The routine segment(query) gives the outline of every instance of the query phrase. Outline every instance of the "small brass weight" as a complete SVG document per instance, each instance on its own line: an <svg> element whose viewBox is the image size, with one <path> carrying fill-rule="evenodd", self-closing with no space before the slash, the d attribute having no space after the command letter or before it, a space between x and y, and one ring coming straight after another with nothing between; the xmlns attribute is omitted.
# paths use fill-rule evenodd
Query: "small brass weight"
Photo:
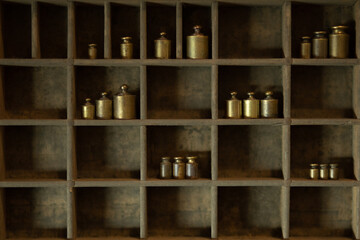
<svg viewBox="0 0 360 240"><path fill-rule="evenodd" d="M208 36L206 36L200 32L201 28L201 26L197 25L193 27L195 31L193 35L187 36L187 57L191 59L207 59L208 57Z"/></svg>
<svg viewBox="0 0 360 240"><path fill-rule="evenodd" d="M89 47L88 50L89 59L96 59L97 57L97 45L95 44L89 44L88 47Z"/></svg>
<svg viewBox="0 0 360 240"><path fill-rule="evenodd" d="M107 97L107 93L105 92L104 91L101 95L103 96L98 100L96 100L96 117L99 119L111 119L112 117L112 101L108 98Z"/></svg>
<svg viewBox="0 0 360 240"><path fill-rule="evenodd" d="M244 113L244 118L259 118L259 109L260 107L259 100L254 97L255 92L250 92L248 93L249 97L250 98L243 100L244 107L243 105Z"/></svg>
<svg viewBox="0 0 360 240"><path fill-rule="evenodd" d="M125 84L123 84L119 93L117 93L114 97L114 118L117 119L132 119L136 118L135 105L136 96L128 93L128 86Z"/></svg>
<svg viewBox="0 0 360 240"><path fill-rule="evenodd" d="M166 32L161 32L160 34L160 38L159 38L154 41L155 45L155 58L160 59L169 59L171 55L171 40L169 40L164 36L166 36Z"/></svg>
<svg viewBox="0 0 360 240"><path fill-rule="evenodd" d="M266 95L265 99L262 99L261 102L261 117L264 118L277 118L278 116L278 100L274 98L273 97L273 93L272 91L268 91L264 94Z"/></svg>
<svg viewBox="0 0 360 240"><path fill-rule="evenodd" d="M91 103L91 99L90 98L86 98L86 101L84 105L82 105L82 118L85 119L94 119L95 113L95 106Z"/></svg>
<svg viewBox="0 0 360 240"><path fill-rule="evenodd" d="M132 59L133 57L133 43L131 42L132 38L127 36L122 38L122 43L120 45L120 50L121 58L126 59Z"/></svg>
<svg viewBox="0 0 360 240"><path fill-rule="evenodd" d="M238 119L242 117L242 101L236 98L237 92L231 92L231 99L227 100L227 102L226 117L232 119Z"/></svg>

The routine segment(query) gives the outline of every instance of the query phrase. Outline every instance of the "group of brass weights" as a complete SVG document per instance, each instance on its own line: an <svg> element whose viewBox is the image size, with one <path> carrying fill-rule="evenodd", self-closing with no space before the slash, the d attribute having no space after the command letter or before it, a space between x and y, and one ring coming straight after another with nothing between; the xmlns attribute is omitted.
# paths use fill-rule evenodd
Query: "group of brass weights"
<svg viewBox="0 0 360 240"><path fill-rule="evenodd" d="M163 179L172 179L170 178L179 179L196 179L199 177L198 170L197 156L190 156L186 157L187 161L185 164L184 159L183 157L174 157L174 162L172 163L170 157L163 157L161 158L160 167L160 178Z"/></svg>
<svg viewBox="0 0 360 240"><path fill-rule="evenodd" d="M82 119L94 119L96 113L96 119L112 119L113 114L115 119L136 119L135 100L136 96L128 93L128 87L125 83L121 88L120 92L114 95L113 101L107 97L107 93L105 92L101 93L102 97L96 101L96 110L95 112L95 107L91 102L91 98L86 98L86 103L82 107Z"/></svg>
<svg viewBox="0 0 360 240"><path fill-rule="evenodd" d="M310 164L310 169L309 176L310 174L310 179L316 180L319 179L326 180L328 179L335 180L339 179L339 170L338 165L337 163L329 164L322 164L312 163L314 164ZM329 168L330 165L330 170Z"/></svg>
<svg viewBox="0 0 360 240"><path fill-rule="evenodd" d="M127 36L125 37L121 37L122 41L120 45L120 52L121 58L126 59L132 59L133 57L133 43L131 42L132 38L132 37ZM92 43L88 45L88 54L90 59L96 59L97 57L97 44Z"/></svg>
<svg viewBox="0 0 360 240"><path fill-rule="evenodd" d="M237 119L242 117L242 114L246 118L260 118L260 114L262 118L278 118L278 100L273 98L273 91L268 91L265 93L266 97L261 100L261 105L259 100L254 97L254 92L248 92L249 98L243 100L243 107L242 106L242 101L236 98L237 92L231 92L231 99L227 100L227 110L226 117L228 118ZM243 112L242 109L243 108Z"/></svg>
<svg viewBox="0 0 360 240"><path fill-rule="evenodd" d="M328 40L326 31L320 31L314 32L314 36L311 44L311 37L307 36L302 37L301 48L301 58L310 58L312 53L312 58L327 58L329 53L330 58L347 58L349 54L349 34L346 33L347 26L333 26L331 35L330 33ZM328 41L329 43L329 49L328 46Z"/></svg>

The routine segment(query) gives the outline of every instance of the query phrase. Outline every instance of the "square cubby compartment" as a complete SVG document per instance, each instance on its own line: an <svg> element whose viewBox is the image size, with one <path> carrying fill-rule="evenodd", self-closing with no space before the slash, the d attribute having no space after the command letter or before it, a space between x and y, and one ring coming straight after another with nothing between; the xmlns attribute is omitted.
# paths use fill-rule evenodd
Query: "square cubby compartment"
<svg viewBox="0 0 360 240"><path fill-rule="evenodd" d="M67 135L66 127L56 126L8 126L4 127L1 127L1 132L3 141L2 145L3 157L3 162L5 166L5 179L66 179L67 162L66 155L67 143L66 145Z"/></svg>
<svg viewBox="0 0 360 240"><path fill-rule="evenodd" d="M309 178L309 168L311 163L339 163L339 178L347 178L354 179L354 170L353 149L356 150L353 146L353 126L291 126L291 178Z"/></svg>
<svg viewBox="0 0 360 240"><path fill-rule="evenodd" d="M67 188L12 188L4 189L5 201L4 208L5 206L5 231L6 239L33 239L37 238L50 239L67 239Z"/></svg>
<svg viewBox="0 0 360 240"><path fill-rule="evenodd" d="M251 5L233 4L221 3L219 6L219 58L281 58L284 56L282 48L282 5Z"/></svg>
<svg viewBox="0 0 360 240"><path fill-rule="evenodd" d="M140 237L140 196L138 187L113 187L111 188L76 188L77 237L82 238L100 237L119 238L131 237L132 240Z"/></svg>
<svg viewBox="0 0 360 240"><path fill-rule="evenodd" d="M234 237L234 239L248 239L245 237L256 237L256 239L271 239L282 238L281 223L281 206L282 206L280 198L281 194L281 187L222 187L218 189L218 233L220 240L223 237Z"/></svg>
<svg viewBox="0 0 360 240"><path fill-rule="evenodd" d="M352 194L353 192L351 187L303 187L299 188L291 188L290 201L290 237L324 237L324 239L328 239L331 237L344 237L342 238L335 238L338 239L353 239L352 224L352 208L353 198Z"/></svg>
<svg viewBox="0 0 360 240"><path fill-rule="evenodd" d="M247 99L248 97L247 93L253 91L255 92L255 97L260 100L265 98L265 91L273 91L274 97L279 100L278 109L278 117L283 118L283 92L282 67L278 66L274 66L270 67L266 66L219 66L219 79L218 83L219 89L218 93L219 95L218 101L219 111L219 118L226 118L226 100L231 99L231 92L237 92L237 98L241 100Z"/></svg>
<svg viewBox="0 0 360 240"><path fill-rule="evenodd" d="M81 118L81 107L85 102L85 98L91 98L91 102L95 105L95 101L100 98L102 92L108 92L108 98L113 99L114 94L117 94L120 90L121 85L126 84L129 86L128 90L130 94L136 95L136 118L140 118L140 71L139 67L76 67L75 71L76 75L75 85L76 91L76 118L79 119Z"/></svg>
<svg viewBox="0 0 360 240"><path fill-rule="evenodd" d="M219 133L218 164L218 177L222 179L227 178L262 178L266 177L273 178L283 178L282 167L282 160L283 156L282 143L282 126L219 126L218 135Z"/></svg>
<svg viewBox="0 0 360 240"><path fill-rule="evenodd" d="M154 237L181 237L194 238L199 237L206 238L210 238L211 228L211 196L209 187L151 187L147 189L147 200L148 235L150 238Z"/></svg>
<svg viewBox="0 0 360 240"><path fill-rule="evenodd" d="M112 126L110 127L76 127L76 145L77 177L79 178L130 178L139 179L140 175L140 128L131 126L119 127Z"/></svg>
<svg viewBox="0 0 360 240"><path fill-rule="evenodd" d="M147 100L147 114L149 119L188 119L211 118L211 68L207 67L148 67L147 71L148 77Z"/></svg>
<svg viewBox="0 0 360 240"><path fill-rule="evenodd" d="M353 67L317 66L292 66L291 107L291 116L294 118L354 118L355 116L354 110L353 95L357 88L353 88Z"/></svg>
<svg viewBox="0 0 360 240"><path fill-rule="evenodd" d="M66 92L67 86L67 69L60 67L2 67L3 74L2 85L3 85L2 114L1 118L14 119L66 119L67 115L67 96Z"/></svg>
<svg viewBox="0 0 360 240"><path fill-rule="evenodd" d="M331 34L331 27L333 26L344 25L350 28L346 31L350 34L349 51L349 58L356 58L355 47L355 13L356 9L353 5L355 1L339 1L335 2L323 1L316 1L317 4L310 3L307 1L300 0L292 3L291 9L291 20L292 24L291 28L292 30L291 34L292 40L292 56L295 58L300 58L301 36L308 36L313 37L313 33L316 31L326 31Z"/></svg>

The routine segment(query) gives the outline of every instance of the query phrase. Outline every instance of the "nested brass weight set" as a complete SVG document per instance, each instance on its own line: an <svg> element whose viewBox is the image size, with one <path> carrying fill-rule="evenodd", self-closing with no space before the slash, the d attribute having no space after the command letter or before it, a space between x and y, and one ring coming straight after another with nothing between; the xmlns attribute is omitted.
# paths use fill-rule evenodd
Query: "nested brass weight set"
<svg viewBox="0 0 360 240"><path fill-rule="evenodd" d="M326 180L330 179L331 180L338 180L339 178L339 164L335 163L327 164L322 164L312 163L314 164L310 164L310 166L309 175L310 179L317 180L317 179Z"/></svg>
<svg viewBox="0 0 360 240"><path fill-rule="evenodd" d="M166 157L166 156L161 158L160 167L160 176L158 176L162 179L172 179L170 178L179 179L196 179L199 177L198 168L197 156L190 156L186 157L187 162L185 164L184 157L174 157L174 161L172 163L171 161L171 157Z"/></svg>

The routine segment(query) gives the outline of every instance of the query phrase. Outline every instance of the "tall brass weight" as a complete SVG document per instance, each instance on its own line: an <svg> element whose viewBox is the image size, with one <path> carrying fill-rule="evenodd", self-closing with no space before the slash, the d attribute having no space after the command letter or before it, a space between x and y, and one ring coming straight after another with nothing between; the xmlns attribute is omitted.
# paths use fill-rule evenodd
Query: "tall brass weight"
<svg viewBox="0 0 360 240"><path fill-rule="evenodd" d="M312 42L312 54L314 58L327 58L328 54L328 39L326 36L326 31L316 31L318 32L314 32L314 36Z"/></svg>
<svg viewBox="0 0 360 240"><path fill-rule="evenodd" d="M259 118L259 100L254 97L254 92L250 92L248 93L249 97L248 99L243 100L244 105L243 110L244 108L244 118Z"/></svg>
<svg viewBox="0 0 360 240"><path fill-rule="evenodd" d="M273 98L273 93L272 91L268 91L265 93L266 97L266 98L261 100L261 117L266 118L277 118L278 116L278 100Z"/></svg>
<svg viewBox="0 0 360 240"><path fill-rule="evenodd" d="M231 92L231 99L227 100L227 104L226 117L229 118L237 119L242 117L242 101L236 98L237 92Z"/></svg>
<svg viewBox="0 0 360 240"><path fill-rule="evenodd" d="M121 58L126 59L132 59L133 57L133 43L131 42L132 38L130 37L123 37L122 39L122 43L120 45L120 50Z"/></svg>
<svg viewBox="0 0 360 240"><path fill-rule="evenodd" d="M94 119L95 113L95 106L91 103L91 99L90 98L86 98L86 101L84 105L82 105L82 118L85 119Z"/></svg>
<svg viewBox="0 0 360 240"><path fill-rule="evenodd" d="M329 54L331 58L347 58L349 54L349 35L344 31L349 27L345 26L336 26L332 27L333 32L329 35Z"/></svg>
<svg viewBox="0 0 360 240"><path fill-rule="evenodd" d="M132 119L136 118L135 104L136 96L132 95L127 92L128 88L129 87L125 84L121 86L121 91L114 96L114 118L117 119Z"/></svg>
<svg viewBox="0 0 360 240"><path fill-rule="evenodd" d="M187 57L191 59L204 59L208 58L208 36L206 36L200 32L201 28L201 26L197 25L193 27L195 31L193 35L187 36Z"/></svg>
<svg viewBox="0 0 360 240"><path fill-rule="evenodd" d="M307 36L303 36L305 37L302 37L301 48L301 58L309 59L311 56L311 38Z"/></svg>
<svg viewBox="0 0 360 240"><path fill-rule="evenodd" d="M154 41L155 45L155 58L160 59L169 59L171 56L171 41L166 38L166 34L165 32L161 32L160 34L160 38L159 38Z"/></svg>
<svg viewBox="0 0 360 240"><path fill-rule="evenodd" d="M112 117L112 101L108 98L107 97L107 93L103 91L102 96L99 100L96 100L96 117L99 119L111 119Z"/></svg>

